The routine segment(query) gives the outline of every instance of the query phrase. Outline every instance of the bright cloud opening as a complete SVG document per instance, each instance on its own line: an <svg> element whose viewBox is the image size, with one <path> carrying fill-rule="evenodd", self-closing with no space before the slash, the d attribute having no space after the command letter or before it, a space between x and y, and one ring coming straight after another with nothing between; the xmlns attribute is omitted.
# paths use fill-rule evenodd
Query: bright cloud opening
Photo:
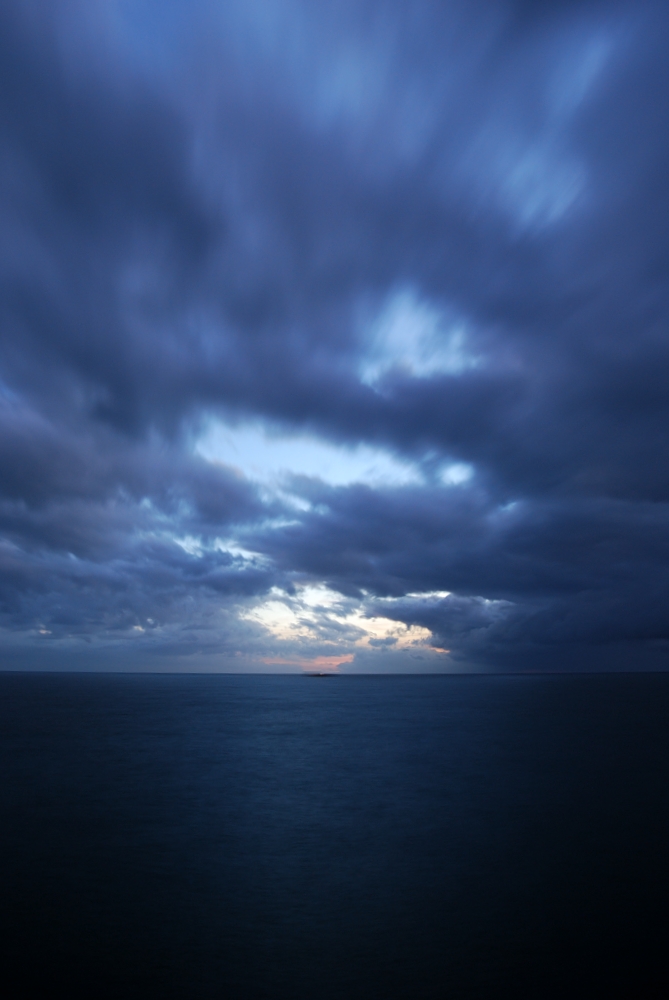
<svg viewBox="0 0 669 1000"><path fill-rule="evenodd" d="M221 463L237 469L250 479L269 485L279 486L282 480L291 474L315 477L335 486L344 486L359 482L375 485L388 485L399 486L421 482L421 476L413 463L401 461L385 451L364 445L351 448L328 443L306 435L279 434L257 425L232 427L213 419L196 444L196 452L208 461Z"/></svg>
<svg viewBox="0 0 669 1000"><path fill-rule="evenodd" d="M195 444L196 453L209 462L222 464L237 470L246 477L289 496L292 503L305 510L309 505L293 494L287 481L291 475L302 475L317 478L332 486L345 486L361 483L376 487L399 487L424 484L426 477L426 469L435 467L432 459L424 468L419 461L402 460L382 449L360 444L354 447L332 444L307 435L281 434L258 425L233 427L213 418ZM437 480L444 486L455 486L466 483L475 471L469 463L442 463ZM178 543L187 551L191 551L193 541L185 539Z"/></svg>
<svg viewBox="0 0 669 1000"><path fill-rule="evenodd" d="M389 370L401 368L414 377L427 377L437 374L457 374L477 365L480 359L468 348L466 325L418 296L412 289L405 289L392 295L380 314L369 328L369 350L360 371L362 382L373 385Z"/></svg>
<svg viewBox="0 0 669 1000"><path fill-rule="evenodd" d="M274 638L282 642L309 642L339 646L345 652L359 650L385 647L394 651L427 646L432 638L432 633L422 626L408 625L393 619L366 613L364 603L357 604L321 584L301 587L295 595L289 595L274 587L267 600L241 613L241 617L259 624Z"/></svg>

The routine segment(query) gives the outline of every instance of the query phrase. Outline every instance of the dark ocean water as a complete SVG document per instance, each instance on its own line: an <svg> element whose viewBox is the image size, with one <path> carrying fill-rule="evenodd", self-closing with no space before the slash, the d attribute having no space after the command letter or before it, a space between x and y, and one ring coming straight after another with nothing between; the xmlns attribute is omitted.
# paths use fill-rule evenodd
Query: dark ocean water
<svg viewBox="0 0 669 1000"><path fill-rule="evenodd" d="M50 996L64 989L70 997L303 998L666 996L669 964L669 675L486 677L291 677L52 675L0 675L0 835L3 980L17 983L6 996Z"/></svg>

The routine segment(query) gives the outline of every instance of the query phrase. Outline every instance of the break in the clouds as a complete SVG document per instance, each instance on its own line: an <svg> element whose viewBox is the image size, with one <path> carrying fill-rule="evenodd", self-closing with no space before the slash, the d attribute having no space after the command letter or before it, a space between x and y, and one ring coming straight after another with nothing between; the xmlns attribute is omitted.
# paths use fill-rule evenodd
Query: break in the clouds
<svg viewBox="0 0 669 1000"><path fill-rule="evenodd" d="M3 666L156 669L522 670L663 668L669 663L669 60L669 16L661 3L493 0L229 0L102 0L98 3L15 0L0 11L0 637Z"/></svg>

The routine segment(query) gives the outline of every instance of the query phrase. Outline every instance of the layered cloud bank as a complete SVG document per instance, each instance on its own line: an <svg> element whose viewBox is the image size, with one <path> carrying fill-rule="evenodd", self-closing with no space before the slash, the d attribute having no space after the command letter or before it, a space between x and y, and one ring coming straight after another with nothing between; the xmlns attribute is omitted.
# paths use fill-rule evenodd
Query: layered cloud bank
<svg viewBox="0 0 669 1000"><path fill-rule="evenodd" d="M652 669L669 667L669 69L669 18L664 4L621 2L230 0L102 0L98 3L15 0L0 11L0 663L10 668L439 670Z"/></svg>

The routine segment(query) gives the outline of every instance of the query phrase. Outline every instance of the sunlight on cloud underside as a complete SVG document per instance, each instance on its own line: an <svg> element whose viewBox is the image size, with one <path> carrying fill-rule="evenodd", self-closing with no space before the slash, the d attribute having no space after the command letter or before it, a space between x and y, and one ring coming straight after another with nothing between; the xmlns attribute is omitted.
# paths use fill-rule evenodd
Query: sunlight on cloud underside
<svg viewBox="0 0 669 1000"><path fill-rule="evenodd" d="M309 585L299 589L296 595L289 595L275 588L268 600L242 613L241 617L259 624L276 639L285 642L300 640L336 645L343 650L382 647L403 650L427 644L432 636L428 629L414 625L409 626L381 616L367 616L362 608L323 585Z"/></svg>

